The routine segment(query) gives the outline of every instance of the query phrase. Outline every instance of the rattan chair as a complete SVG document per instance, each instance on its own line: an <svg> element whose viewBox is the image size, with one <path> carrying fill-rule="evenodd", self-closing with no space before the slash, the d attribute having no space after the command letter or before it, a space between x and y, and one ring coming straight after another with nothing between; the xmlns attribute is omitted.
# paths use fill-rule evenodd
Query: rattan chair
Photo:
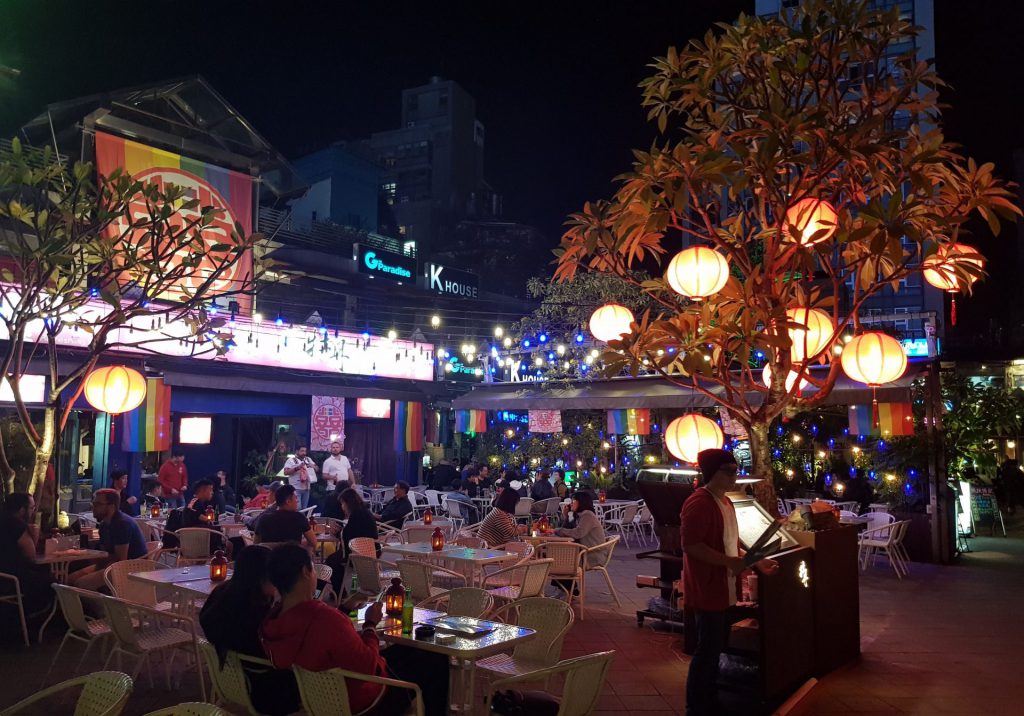
<svg viewBox="0 0 1024 716"><path fill-rule="evenodd" d="M486 590L473 587L461 587L440 593L421 602L416 604L417 608L429 609L443 611L449 615L482 618L490 612L495 604L492 597Z"/></svg>
<svg viewBox="0 0 1024 716"><path fill-rule="evenodd" d="M485 671L510 676L552 666L559 661L564 640L574 621L574 615L571 607L563 601L544 597L534 597L508 603L495 612L494 619L500 621L536 630L537 634L534 638L517 644L510 654L499 654L479 660L476 665Z"/></svg>
<svg viewBox="0 0 1024 716"><path fill-rule="evenodd" d="M574 590L578 589L581 599L583 594L583 583L584 579L582 559L586 549L583 545L573 542L545 542L539 546L538 555L541 559L549 558L553 560L549 573L549 579L557 580L557 586L566 593L566 601L571 604ZM582 601L579 618L583 619Z"/></svg>
<svg viewBox="0 0 1024 716"><path fill-rule="evenodd" d="M479 537L471 534L466 534L466 528L463 528L462 532L458 534L453 542L454 545L476 549L486 549L487 545L486 541Z"/></svg>
<svg viewBox="0 0 1024 716"><path fill-rule="evenodd" d="M383 544L400 544L404 542L402 531L391 526L382 523L378 523L377 528L379 541Z"/></svg>
<svg viewBox="0 0 1024 716"><path fill-rule="evenodd" d="M351 554L350 561L356 575L360 592L367 595L376 595L383 589L391 584L391 579L399 575L399 567L393 563L357 554Z"/></svg>
<svg viewBox="0 0 1024 716"><path fill-rule="evenodd" d="M614 652L608 651L562 661L553 666L493 682L485 701L485 712L489 713L494 694L510 687L517 687L525 683L541 681L548 682L553 676L564 675L564 682L557 716L585 716L593 712L604 685Z"/></svg>
<svg viewBox="0 0 1024 716"><path fill-rule="evenodd" d="M448 590L433 586L433 580L440 577L456 582L461 582L461 586L466 586L466 579L464 575L425 562L409 560L397 560L397 565L402 581L406 588L411 589L413 600L418 603Z"/></svg>
<svg viewBox="0 0 1024 716"><path fill-rule="evenodd" d="M206 669L211 681L213 702L217 704L243 709L250 716L259 716L259 712L255 707L250 696L248 678L243 668L240 655L233 651L228 651L223 664L221 664L215 647L210 642L200 641L199 650L206 665ZM273 665L268 661L251 657L246 658L272 669Z"/></svg>
<svg viewBox="0 0 1024 716"><path fill-rule="evenodd" d="M194 658L202 696L206 700L205 681L202 677L195 627L192 619L179 615L170 615L152 608L132 603L113 597L105 597L102 602L115 644L108 654L104 670L116 655L120 667L123 654L133 658L137 661L131 678L136 678L143 666L149 664L151 668L147 671L152 689L152 678L150 657L153 653L166 651L164 662L168 690L172 689L171 678L173 656L176 651L182 651L190 658Z"/></svg>
<svg viewBox="0 0 1024 716"><path fill-rule="evenodd" d="M375 559L377 558L376 543L373 539L365 537L359 537L349 540L348 547L350 554L356 554Z"/></svg>
<svg viewBox="0 0 1024 716"><path fill-rule="evenodd" d="M394 679L379 677L338 669L316 672L308 671L297 666L293 666L304 711L309 716L354 716L349 700L347 681L360 681L380 684L392 688L401 688L413 691L415 699L406 713L418 716L424 716L424 705L420 688L415 684Z"/></svg>
<svg viewBox="0 0 1024 716"><path fill-rule="evenodd" d="M202 702L187 702L170 707L150 712L143 716L232 716L227 712L216 705Z"/></svg>
<svg viewBox="0 0 1024 716"><path fill-rule="evenodd" d="M27 623L24 607L24 602L19 579L14 575L2 572L0 572L0 583L9 582L13 585L13 594L5 595L0 595L0 603L8 603L16 606L20 620L21 629L24 643L26 647L30 646L30 642L28 634Z"/></svg>
<svg viewBox="0 0 1024 716"><path fill-rule="evenodd" d="M62 682L40 691L17 703L0 711L0 716L12 716L27 710L46 698L71 688L83 687L75 705L74 716L117 716L121 714L133 688L133 681L128 675L118 672L102 671ZM46 713L46 709L32 708L29 713Z"/></svg>
<svg viewBox="0 0 1024 716"><path fill-rule="evenodd" d="M156 585L144 583L130 579L129 575L135 573L148 572L157 570L160 566L157 562L147 559L134 559L116 562L107 567L103 574L105 584L113 596L131 602L144 605L162 611L170 611L173 607L171 602L157 600Z"/></svg>
<svg viewBox="0 0 1024 716"><path fill-rule="evenodd" d="M582 556L583 576L580 586L580 598L579 602L581 621L583 617L583 611L586 594L585 576L588 571L596 571L602 574L607 584L616 605L621 607L621 603L606 567L613 556L615 545L619 540L619 536L615 536L608 541L587 549Z"/></svg>
<svg viewBox="0 0 1024 716"><path fill-rule="evenodd" d="M337 596L334 591L332 583L333 569L331 566L321 563L314 563L313 567L318 580L323 581L327 583L321 592L320 601L330 604L337 603Z"/></svg>
<svg viewBox="0 0 1024 716"><path fill-rule="evenodd" d="M402 531L403 542L408 544L430 542L435 528L431 526L414 526L404 528Z"/></svg>
<svg viewBox="0 0 1024 716"><path fill-rule="evenodd" d="M515 506L514 516L517 521L522 520L528 520L532 518L531 512L534 501L532 498L526 497L521 497L518 501Z"/></svg>
<svg viewBox="0 0 1024 716"><path fill-rule="evenodd" d="M59 605L68 628L52 660L42 682L45 685L66 644L71 640L82 642L86 645L82 655L72 674L77 673L82 667L94 644L109 637L111 630L105 619L94 619L86 616L83 601L88 601L101 607L102 597L98 593L65 585L52 584Z"/></svg>
<svg viewBox="0 0 1024 716"><path fill-rule="evenodd" d="M554 560L549 558L532 560L495 572L485 577L482 586L491 595L494 600L500 604L520 599L542 596L549 579L549 572Z"/></svg>
<svg viewBox="0 0 1024 716"><path fill-rule="evenodd" d="M212 556L211 549L211 543L215 536L223 538L222 534L218 531L202 527L180 528L173 533L179 541L177 565L186 565L203 564L209 561Z"/></svg>

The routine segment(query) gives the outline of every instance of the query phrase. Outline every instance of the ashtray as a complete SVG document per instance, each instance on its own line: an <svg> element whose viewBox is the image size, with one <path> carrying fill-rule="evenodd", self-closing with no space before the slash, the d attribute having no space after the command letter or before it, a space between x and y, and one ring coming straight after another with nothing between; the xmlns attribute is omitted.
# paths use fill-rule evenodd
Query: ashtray
<svg viewBox="0 0 1024 716"><path fill-rule="evenodd" d="M414 635L417 640L426 640L435 636L435 627L428 625L421 625L414 630Z"/></svg>

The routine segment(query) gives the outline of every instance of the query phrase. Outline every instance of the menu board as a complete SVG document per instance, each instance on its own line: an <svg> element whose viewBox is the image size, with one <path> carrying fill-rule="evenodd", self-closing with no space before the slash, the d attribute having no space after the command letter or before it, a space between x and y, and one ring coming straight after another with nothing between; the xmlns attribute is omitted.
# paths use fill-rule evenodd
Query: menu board
<svg viewBox="0 0 1024 716"><path fill-rule="evenodd" d="M754 500L750 499L733 500L737 520L740 543L744 549L749 549L774 522L774 518ZM780 539L782 549L796 546L796 541L781 529L773 539Z"/></svg>
<svg viewBox="0 0 1024 716"><path fill-rule="evenodd" d="M971 485L970 490L970 506L972 518L976 533L979 527L985 526L994 531L998 510L998 506L993 488L985 486Z"/></svg>

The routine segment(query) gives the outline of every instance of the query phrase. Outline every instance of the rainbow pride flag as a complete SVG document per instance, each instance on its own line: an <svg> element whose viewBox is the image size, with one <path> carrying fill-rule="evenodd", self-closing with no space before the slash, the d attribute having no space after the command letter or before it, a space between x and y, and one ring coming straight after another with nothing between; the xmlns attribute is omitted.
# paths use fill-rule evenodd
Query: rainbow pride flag
<svg viewBox="0 0 1024 716"><path fill-rule="evenodd" d="M456 432L469 433L482 433L487 431L487 422L486 411L473 409L456 411Z"/></svg>
<svg viewBox="0 0 1024 716"><path fill-rule="evenodd" d="M639 435L650 435L650 409L614 409L607 411L607 432L614 434Z"/></svg>
<svg viewBox="0 0 1024 716"><path fill-rule="evenodd" d="M395 401L394 428L394 448L396 452L415 452L422 451L424 446L423 417L423 408L422 403L417 402Z"/></svg>
<svg viewBox="0 0 1024 716"><path fill-rule="evenodd" d="M888 437L913 435L914 431L913 411L911 403L877 403L877 426L873 412L872 404L856 405L850 405L848 409L850 435L868 435Z"/></svg>
<svg viewBox="0 0 1024 716"><path fill-rule="evenodd" d="M123 414L122 438L121 447L126 452L155 452L168 450L171 446L171 426L170 421L171 387L164 384L163 378L147 378L147 391L145 400L138 408Z"/></svg>

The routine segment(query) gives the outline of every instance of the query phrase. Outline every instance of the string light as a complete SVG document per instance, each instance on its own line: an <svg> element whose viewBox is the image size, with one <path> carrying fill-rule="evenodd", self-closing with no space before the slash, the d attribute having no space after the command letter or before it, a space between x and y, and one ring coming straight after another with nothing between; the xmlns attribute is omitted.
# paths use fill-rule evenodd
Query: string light
<svg viewBox="0 0 1024 716"><path fill-rule="evenodd" d="M441 325L441 320L440 316L436 315L431 316L430 322L432 327L436 329Z"/></svg>
<svg viewBox="0 0 1024 716"><path fill-rule="evenodd" d="M504 329L500 326L497 326L494 330L494 336L499 339L503 337L504 333Z"/></svg>

